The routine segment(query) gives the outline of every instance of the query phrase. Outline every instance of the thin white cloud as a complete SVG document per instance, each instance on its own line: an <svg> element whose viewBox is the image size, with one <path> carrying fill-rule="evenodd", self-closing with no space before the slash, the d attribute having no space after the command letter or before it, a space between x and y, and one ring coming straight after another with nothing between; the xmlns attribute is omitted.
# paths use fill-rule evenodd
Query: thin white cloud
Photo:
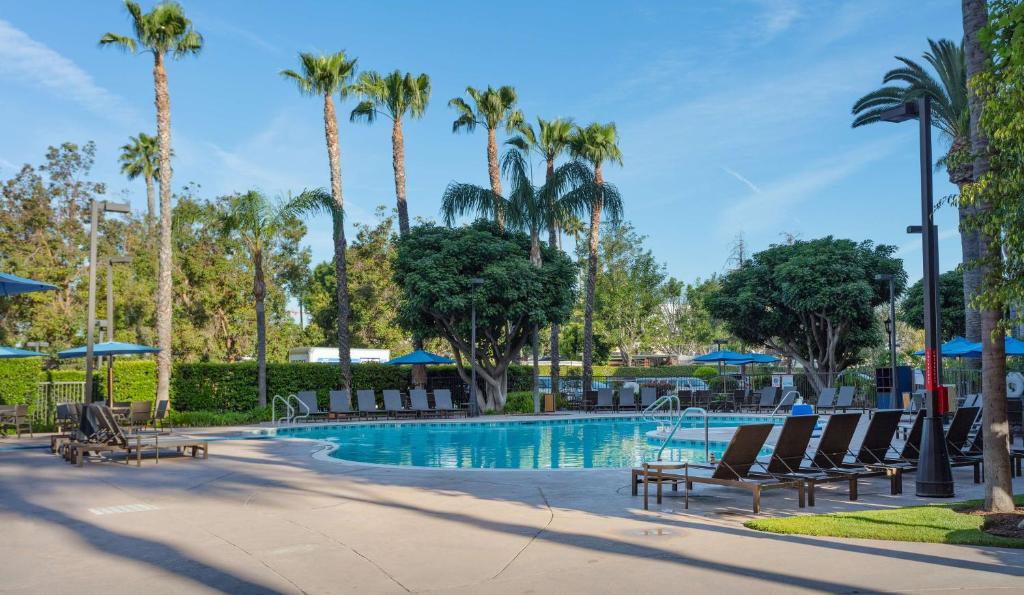
<svg viewBox="0 0 1024 595"><path fill-rule="evenodd" d="M0 78L30 84L47 90L61 97L68 97L97 114L120 121L134 117L134 112L116 95L96 83L91 76L72 61L44 44L37 41L5 20L0 19Z"/></svg>
<svg viewBox="0 0 1024 595"><path fill-rule="evenodd" d="M766 43L774 39L787 30L802 16L801 8L796 2L772 0L767 2L762 2L764 9L760 15L755 19L754 37L762 43Z"/></svg>
<svg viewBox="0 0 1024 595"><path fill-rule="evenodd" d="M747 178L738 172L725 166L720 166L720 169L733 177L748 187L756 193L761 193L761 188L759 187Z"/></svg>

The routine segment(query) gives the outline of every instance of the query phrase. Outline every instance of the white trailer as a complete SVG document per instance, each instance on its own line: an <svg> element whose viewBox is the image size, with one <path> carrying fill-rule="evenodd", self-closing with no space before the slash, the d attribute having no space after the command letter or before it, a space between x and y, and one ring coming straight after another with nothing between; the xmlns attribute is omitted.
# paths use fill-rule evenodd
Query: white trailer
<svg viewBox="0 0 1024 595"><path fill-rule="evenodd" d="M297 347L289 350L288 362L335 363L339 363L339 350L335 347ZM350 350L352 363L384 363L391 359L390 350L386 349L354 348Z"/></svg>

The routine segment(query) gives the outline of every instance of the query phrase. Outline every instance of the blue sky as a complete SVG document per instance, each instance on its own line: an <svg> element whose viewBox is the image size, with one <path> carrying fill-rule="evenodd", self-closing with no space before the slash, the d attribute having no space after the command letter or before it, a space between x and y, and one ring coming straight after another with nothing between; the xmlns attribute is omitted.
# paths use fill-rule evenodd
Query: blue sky
<svg viewBox="0 0 1024 595"><path fill-rule="evenodd" d="M909 124L850 129L850 106L857 97L879 85L895 54L919 58L928 37L961 38L960 2L796 1L515 3L380 1L373 3L309 2L182 2L206 42L202 55L169 65L175 152L175 188L196 181L207 196L256 188L276 196L329 182L320 102L301 95L277 73L296 64L296 51L346 51L365 69L427 72L433 81L432 101L424 119L405 125L410 214L436 219L442 191L451 180L486 185L485 134L451 134L452 111L445 104L467 86L514 85L527 118L573 117L580 123L614 121L619 129L625 165L607 169L606 178L620 186L628 219L648 238L648 245L674 276L687 281L722 271L739 232L754 251L794 234L806 239L828 235L898 245L912 280L921 276L919 237L905 235L906 225L920 222L916 129ZM151 59L96 47L104 31L131 31L121 2L51 2L41 11L35 3L6 1L0 4L0 177L8 177L21 162L39 163L47 145L92 140L99 144L95 175L142 210L146 201L142 182L128 182L117 172L117 149L132 134L154 130ZM370 222L376 204L394 204L389 128L383 120L372 126L347 122L351 101L340 106L344 190L350 218ZM945 206L939 214L941 269L953 268L961 259L954 209ZM329 224L312 220L307 240L317 261L330 258ZM955 191L941 170L935 176L936 200ZM946 141L936 137L936 156L945 151Z"/></svg>

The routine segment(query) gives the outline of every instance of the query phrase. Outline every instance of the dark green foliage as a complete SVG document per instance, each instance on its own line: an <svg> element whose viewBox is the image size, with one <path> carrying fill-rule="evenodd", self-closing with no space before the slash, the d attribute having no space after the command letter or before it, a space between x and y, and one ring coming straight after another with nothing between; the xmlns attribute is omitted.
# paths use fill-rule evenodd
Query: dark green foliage
<svg viewBox="0 0 1024 595"><path fill-rule="evenodd" d="M8 405L29 404L31 408L35 401L36 387L41 368L42 358L22 358L0 360L0 403Z"/></svg>
<svg viewBox="0 0 1024 595"><path fill-rule="evenodd" d="M174 427L207 427L254 424L272 420L271 412L269 406L240 412L194 411L169 411L167 425Z"/></svg>
<svg viewBox="0 0 1024 595"><path fill-rule="evenodd" d="M952 270L940 275L940 304L942 323L942 340L946 341L955 336L965 336L965 322L963 284L963 273L959 270ZM904 298L899 302L900 310L897 315L899 320L917 329L923 329L924 313L923 284L921 279L908 288Z"/></svg>
<svg viewBox="0 0 1024 595"><path fill-rule="evenodd" d="M120 360L114 359L113 384L114 397L116 401L153 401L156 397L156 363L151 360ZM85 370L63 369L52 369L35 374L37 382L82 382L85 378ZM107 400L106 381L106 369L105 364L94 371L94 379L95 399L100 400Z"/></svg>
<svg viewBox="0 0 1024 595"><path fill-rule="evenodd" d="M702 380L709 381L719 376L719 372L717 368L712 366L700 366L693 371L692 375Z"/></svg>

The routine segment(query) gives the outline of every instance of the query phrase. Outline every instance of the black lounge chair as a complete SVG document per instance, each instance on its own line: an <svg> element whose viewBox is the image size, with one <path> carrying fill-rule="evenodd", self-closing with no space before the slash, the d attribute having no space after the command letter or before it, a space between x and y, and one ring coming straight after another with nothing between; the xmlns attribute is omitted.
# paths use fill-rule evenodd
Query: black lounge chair
<svg viewBox="0 0 1024 595"><path fill-rule="evenodd" d="M385 415L387 412L377 409L377 405L375 391L370 389L361 389L357 391L357 402L359 415L363 417Z"/></svg>
<svg viewBox="0 0 1024 595"><path fill-rule="evenodd" d="M628 410L637 411L637 406L635 392L632 387L624 387L618 391L618 410Z"/></svg>
<svg viewBox="0 0 1024 595"><path fill-rule="evenodd" d="M434 397L434 406L436 411L440 414L451 416L453 416L458 413L465 415L466 412L455 407L452 400L450 389L436 389L433 391Z"/></svg>
<svg viewBox="0 0 1024 595"><path fill-rule="evenodd" d="M385 389L383 393L384 408L387 415L396 417L396 418L404 416L415 415L415 413L409 409L405 408L402 402L401 394L399 390L391 389Z"/></svg>
<svg viewBox="0 0 1024 595"><path fill-rule="evenodd" d="M427 391L424 389L412 389L409 394L410 396L410 409L418 415L421 416L428 414L435 416L438 414L437 410L429 407Z"/></svg>
<svg viewBox="0 0 1024 595"><path fill-rule="evenodd" d="M822 389L822 390L818 398L817 403L815 408L818 413L820 413L827 409L833 408L834 406L837 389L832 387Z"/></svg>
<svg viewBox="0 0 1024 595"><path fill-rule="evenodd" d="M981 433L977 433L972 441L967 439L974 418L977 414L977 408L968 408L960 407L954 417L946 436L951 467L974 467L974 483L980 483L982 466ZM916 471L918 464L924 419L926 415L926 410L919 410L908 432L907 438L898 458L886 460L886 464L902 466L904 472Z"/></svg>
<svg viewBox="0 0 1024 595"><path fill-rule="evenodd" d="M852 386L844 386L839 388L833 410L837 411L841 410L845 412L849 409L854 407L854 402L856 394L856 388Z"/></svg>
<svg viewBox="0 0 1024 595"><path fill-rule="evenodd" d="M640 392L641 406L644 409L653 405L658 398L657 393L657 389L654 387L642 387Z"/></svg>
<svg viewBox="0 0 1024 595"><path fill-rule="evenodd" d="M126 437L110 408L103 404L94 403L85 407L83 415L82 434L66 446L65 458L78 466L82 466L85 454L89 452L122 452L126 453L125 464L130 462L130 455L134 452L137 467L141 465L143 451L150 450L156 454L156 463L159 463L160 448L174 448L179 452L190 452L194 459L201 450L204 459L208 458L208 441L178 434L152 433L136 433Z"/></svg>
<svg viewBox="0 0 1024 595"><path fill-rule="evenodd" d="M296 393L296 397L303 407L299 409L297 417L305 417L308 422L316 419L322 419L327 417L328 412L320 410L317 400L317 396L315 391L310 390L308 391L300 391Z"/></svg>
<svg viewBox="0 0 1024 595"><path fill-rule="evenodd" d="M334 390L329 391L329 408L327 414L329 419L335 419L350 418L355 414L351 407L351 395L350 390L346 389Z"/></svg>
<svg viewBox="0 0 1024 595"><path fill-rule="evenodd" d="M768 386L763 388L759 392L759 400L754 409L758 412L765 410L772 411L776 406L776 404L780 396L780 387Z"/></svg>
<svg viewBox="0 0 1024 595"><path fill-rule="evenodd" d="M902 493L902 478L903 466L884 463L898 425L902 410L882 410L874 413L865 432L861 447L855 456L851 451L849 445L862 414L858 413L833 414L829 419L815 455L812 459L811 468L829 473L854 473L860 478L885 477L890 480L890 491L893 496ZM836 427L834 435L828 431L832 425ZM830 439L825 441L827 432Z"/></svg>
<svg viewBox="0 0 1024 595"><path fill-rule="evenodd" d="M608 411L614 411L615 407L614 402L614 393L613 389L607 388L603 388L597 390L597 400L594 407L595 411L607 410Z"/></svg>

